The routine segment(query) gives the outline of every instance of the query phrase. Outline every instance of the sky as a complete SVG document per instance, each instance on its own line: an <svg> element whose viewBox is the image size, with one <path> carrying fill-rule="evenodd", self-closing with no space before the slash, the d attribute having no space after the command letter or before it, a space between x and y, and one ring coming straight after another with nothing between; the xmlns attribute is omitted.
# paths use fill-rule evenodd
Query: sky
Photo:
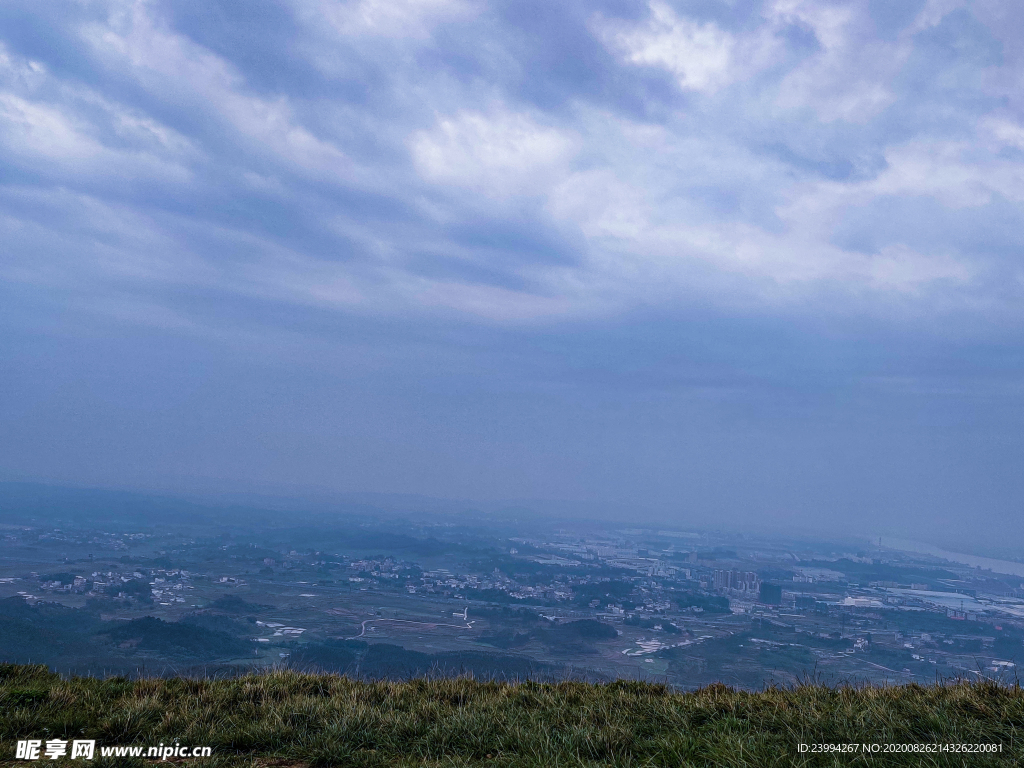
<svg viewBox="0 0 1024 768"><path fill-rule="evenodd" d="M1024 14L1014 0L191 0L4 0L0 16L0 479L131 489L398 493L489 502L544 500L644 520L719 527L787 527L1021 544L1024 454Z"/></svg>

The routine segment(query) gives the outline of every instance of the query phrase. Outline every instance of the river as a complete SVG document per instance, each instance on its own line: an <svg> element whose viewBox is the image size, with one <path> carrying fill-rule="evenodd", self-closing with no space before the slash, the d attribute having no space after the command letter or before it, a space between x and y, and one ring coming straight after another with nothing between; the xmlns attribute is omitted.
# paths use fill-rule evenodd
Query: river
<svg viewBox="0 0 1024 768"><path fill-rule="evenodd" d="M883 537L881 541L883 546L901 551L927 554L954 562L992 571L997 573L1024 577L1024 563L982 557L947 551L928 544L900 539L892 539Z"/></svg>

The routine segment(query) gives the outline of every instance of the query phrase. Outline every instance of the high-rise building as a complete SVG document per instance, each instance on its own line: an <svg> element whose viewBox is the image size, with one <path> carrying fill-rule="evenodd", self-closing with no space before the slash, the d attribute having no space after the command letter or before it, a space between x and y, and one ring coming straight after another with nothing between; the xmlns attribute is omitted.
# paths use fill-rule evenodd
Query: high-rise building
<svg viewBox="0 0 1024 768"><path fill-rule="evenodd" d="M782 590L781 586L768 583L761 583L759 591L759 602L769 605L782 605Z"/></svg>
<svg viewBox="0 0 1024 768"><path fill-rule="evenodd" d="M760 582L755 572L741 572L737 570L716 570L713 575L713 585L715 590L736 591L754 594L758 591Z"/></svg>

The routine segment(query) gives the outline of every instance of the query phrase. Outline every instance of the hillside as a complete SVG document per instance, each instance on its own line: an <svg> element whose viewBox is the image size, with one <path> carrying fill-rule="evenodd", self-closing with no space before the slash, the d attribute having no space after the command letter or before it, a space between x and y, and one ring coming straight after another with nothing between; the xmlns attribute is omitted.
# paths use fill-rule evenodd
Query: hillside
<svg viewBox="0 0 1024 768"><path fill-rule="evenodd" d="M281 672L225 680L61 678L40 666L0 666L0 764L28 764L14 759L16 739L95 739L99 745L152 745L172 742L213 747L212 759L184 761L189 765L362 766L757 766L790 765L955 766L1014 765L1024 758L1024 691L988 683L958 683L935 687L837 688L812 685L750 694L715 685L690 693L675 693L659 685L631 682L596 685L581 683L483 683L465 679L416 680L409 682L361 682L342 677ZM1000 744L1001 753L991 754L800 754L797 744ZM92 765L114 764L98 758Z"/></svg>

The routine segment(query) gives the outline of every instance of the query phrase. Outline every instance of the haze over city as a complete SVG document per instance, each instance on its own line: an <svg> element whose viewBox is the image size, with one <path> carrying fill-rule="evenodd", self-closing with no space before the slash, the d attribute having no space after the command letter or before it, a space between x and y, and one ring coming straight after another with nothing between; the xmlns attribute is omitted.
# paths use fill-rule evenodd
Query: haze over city
<svg viewBox="0 0 1024 768"><path fill-rule="evenodd" d="M657 525L894 536L1008 556L1019 549L1022 478L1024 107L1024 17L1010 0L720 1L379 0L259 2L5 1L0 17L0 480L218 499L262 495L324 501L361 494L407 494L487 509L523 508Z"/></svg>

